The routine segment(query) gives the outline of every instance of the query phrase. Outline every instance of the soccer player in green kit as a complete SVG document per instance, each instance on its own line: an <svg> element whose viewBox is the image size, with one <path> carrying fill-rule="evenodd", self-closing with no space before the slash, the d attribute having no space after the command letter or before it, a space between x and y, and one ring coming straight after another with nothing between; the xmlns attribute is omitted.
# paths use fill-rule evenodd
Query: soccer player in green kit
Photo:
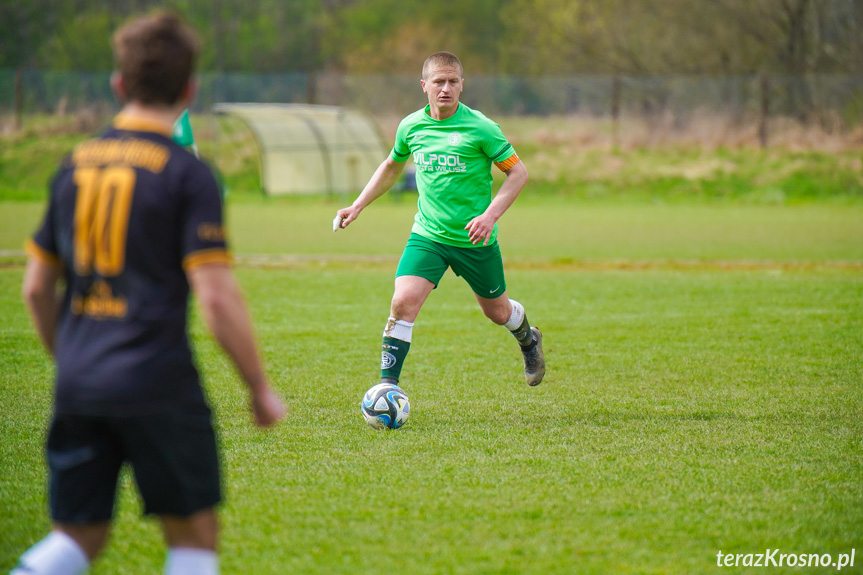
<svg viewBox="0 0 863 575"><path fill-rule="evenodd" d="M428 57L423 65L421 85L428 96L429 105L406 117L399 125L392 153L383 161L353 204L337 211L333 231L345 228L358 218L363 209L390 189L399 178L409 157L413 157L417 170L418 208L411 234L398 265L390 313L383 334L381 372L382 382L398 384L404 360L409 350L413 325L424 302L449 267L469 283L484 314L494 323L508 328L522 347L526 382L532 386L540 385L545 373L541 330L530 326L523 305L508 298L501 255L497 240L497 222L516 199L528 180L527 170L498 126L481 113L459 102L464 82L462 65L454 53L438 52ZM492 198L492 162L508 176L497 194Z"/></svg>

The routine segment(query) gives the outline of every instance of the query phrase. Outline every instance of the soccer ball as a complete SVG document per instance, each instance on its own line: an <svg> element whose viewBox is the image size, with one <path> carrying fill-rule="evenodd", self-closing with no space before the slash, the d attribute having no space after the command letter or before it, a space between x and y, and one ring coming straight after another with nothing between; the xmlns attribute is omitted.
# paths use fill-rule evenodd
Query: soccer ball
<svg viewBox="0 0 863 575"><path fill-rule="evenodd" d="M402 426L407 421L410 411L409 399L403 390L395 384L387 383L382 383L374 386L366 392L361 402L361 411L367 423L376 430L385 428L396 429Z"/></svg>

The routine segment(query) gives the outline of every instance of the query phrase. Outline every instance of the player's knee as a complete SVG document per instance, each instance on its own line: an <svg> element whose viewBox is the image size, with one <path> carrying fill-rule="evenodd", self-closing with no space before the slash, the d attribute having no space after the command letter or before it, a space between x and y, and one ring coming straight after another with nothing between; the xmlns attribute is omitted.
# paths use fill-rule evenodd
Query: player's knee
<svg viewBox="0 0 863 575"><path fill-rule="evenodd" d="M419 310L419 303L412 298L397 294L393 298L391 304L390 316L394 318L409 321L413 321Z"/></svg>
<svg viewBox="0 0 863 575"><path fill-rule="evenodd" d="M508 320L511 312L512 311L501 306L497 306L490 308L483 308L483 311L487 318L497 325L504 325Z"/></svg>
<svg viewBox="0 0 863 575"><path fill-rule="evenodd" d="M214 509L206 509L188 517L160 516L164 534L169 547L212 549L216 548L218 536L218 523Z"/></svg>

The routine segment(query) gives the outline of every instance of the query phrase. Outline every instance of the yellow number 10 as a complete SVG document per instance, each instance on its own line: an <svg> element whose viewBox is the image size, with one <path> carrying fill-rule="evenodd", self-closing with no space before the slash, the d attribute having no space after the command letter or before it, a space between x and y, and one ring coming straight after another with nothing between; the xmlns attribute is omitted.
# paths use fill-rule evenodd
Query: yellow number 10
<svg viewBox="0 0 863 575"><path fill-rule="evenodd" d="M131 206L135 182L135 171L129 166L111 166L104 168L79 168L75 170L74 179L78 189L75 211L75 273L84 276L91 274L94 268L103 277L118 276L125 266L126 240Z"/></svg>

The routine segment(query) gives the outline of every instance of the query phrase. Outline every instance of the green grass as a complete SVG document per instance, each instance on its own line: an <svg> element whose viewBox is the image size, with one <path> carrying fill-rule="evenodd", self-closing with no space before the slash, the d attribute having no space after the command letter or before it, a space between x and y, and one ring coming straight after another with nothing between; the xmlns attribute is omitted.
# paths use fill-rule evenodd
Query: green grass
<svg viewBox="0 0 863 575"><path fill-rule="evenodd" d="M528 168L531 178L528 190L541 197L560 197L588 202L737 203L760 205L791 205L803 203L826 202L843 205L863 203L863 165L858 144L850 137L827 140L821 149L808 149L793 142L782 142L765 150L746 145L731 147L697 145L648 140L614 149L596 133L609 127L577 118L532 118L506 117L497 119ZM42 116L29 117L23 132L0 135L0 200L41 200L46 196L46 186L58 162L75 144L97 131L97 127L111 119ZM191 121L201 153L218 165L234 203L261 201L258 149L250 131L237 118L194 115ZM386 118L379 119L387 146L391 145L396 125ZM498 183L504 178L500 172L493 170Z"/></svg>
<svg viewBox="0 0 863 575"><path fill-rule="evenodd" d="M389 294L391 270L357 265L350 269L239 270L273 382L290 403L292 415L282 426L263 434L250 425L240 384L197 321L193 332L222 436L228 484L222 550L223 571L251 573L367 573L393 564L410 573L706 573L715 570L716 551L745 553L780 547L785 552L843 553L858 545L863 535L863 421L863 359L863 276L855 271L512 271L508 287L545 331L550 374L540 388L527 389L520 376L519 354L511 337L482 319L465 285L448 275L422 312L403 380L414 407L407 427L395 432L374 432L364 424L357 403L377 373L379 333ZM50 406L50 365L39 349L16 297L21 269L2 270L3 356L0 534L0 569L9 569L18 553L48 528L43 507L42 431ZM157 572L163 555L156 527L136 520L139 507L128 479L124 484L114 540L93 573Z"/></svg>
<svg viewBox="0 0 863 575"><path fill-rule="evenodd" d="M764 206L737 204L646 204L586 203L561 198L533 196L526 192L500 221L502 250L509 264L524 267L583 267L637 265L645 263L694 266L700 262L706 265L838 265L844 262L863 262L863 205L837 205L822 203L802 205ZM397 258L416 209L416 196L403 196L399 202L382 197L345 232L332 233L331 222L335 211L351 201L300 198L228 203L228 223L231 244L238 254L291 255L332 260L345 257L375 257L390 260ZM20 250L25 240L39 224L45 206L34 202L0 202L0 250Z"/></svg>
<svg viewBox="0 0 863 575"><path fill-rule="evenodd" d="M858 143L851 137L844 146L837 141L817 149L797 141L780 139L767 150L743 143L737 145L684 142L629 138L617 150L604 142L600 127L575 119L502 118L500 123L530 170L532 185L548 195L559 195L594 201L690 202L699 201L776 205L827 201L843 203L860 201L863 197L863 164ZM705 136L718 136L707 129Z"/></svg>
<svg viewBox="0 0 863 575"><path fill-rule="evenodd" d="M192 334L222 436L227 487L223 516L222 565L223 573L372 573L388 567L415 574L538 573L715 573L717 552L840 553L856 548L859 573L863 531L863 252L861 206L820 204L790 206L601 204L525 197L502 222L509 290L544 332L550 373L536 390L524 385L513 338L483 318L464 282L448 274L429 300L417 323L403 381L413 409L405 429L376 433L363 423L358 401L378 374L380 334L387 311L397 253L410 224L411 202L380 201L344 233L327 229L338 200L249 201L229 204L233 241L240 254L270 254L264 259L242 257L237 274L248 300L271 379L290 404L291 417L267 433L251 426L240 382L195 315ZM6 255L0 274L0 555L1 572L47 530L42 445L51 399L51 365L39 346L20 301L21 257ZM132 481L124 478L114 536L95 574L159 572L165 553L155 523L141 521ZM1 204L0 249L16 249L38 219L42 208L30 202Z"/></svg>
<svg viewBox="0 0 863 575"><path fill-rule="evenodd" d="M264 433L251 426L242 385L194 313L193 338L216 415L224 454L227 499L223 509L222 571L226 573L373 573L390 570L414 574L715 573L717 553L841 553L857 548L855 572L863 572L863 198L859 151L813 152L674 148L607 150L580 146L564 125L554 134L535 120L502 122L531 170L531 184L500 224L509 291L543 330L550 372L536 390L523 384L517 347L509 335L483 318L465 284L448 273L418 319L402 381L413 405L407 426L395 432L373 432L359 414L359 400L378 375L380 335L388 308L396 259L410 226L416 196L378 200L347 232L331 233L332 213L353 198L262 198L255 190L254 147L240 126L227 125L218 149L207 121L192 118L204 151L218 157L231 190L227 212L238 271L272 381L291 406L286 422ZM0 141L0 455L0 573L49 528L45 505L44 429L51 409L52 366L39 345L21 302L22 244L42 217L45 184L58 158L83 136L66 125L49 123ZM95 575L161 572L165 552L156 526L142 520L131 477L123 477L113 540L92 571ZM810 572L804 569L770 568L771 573Z"/></svg>

